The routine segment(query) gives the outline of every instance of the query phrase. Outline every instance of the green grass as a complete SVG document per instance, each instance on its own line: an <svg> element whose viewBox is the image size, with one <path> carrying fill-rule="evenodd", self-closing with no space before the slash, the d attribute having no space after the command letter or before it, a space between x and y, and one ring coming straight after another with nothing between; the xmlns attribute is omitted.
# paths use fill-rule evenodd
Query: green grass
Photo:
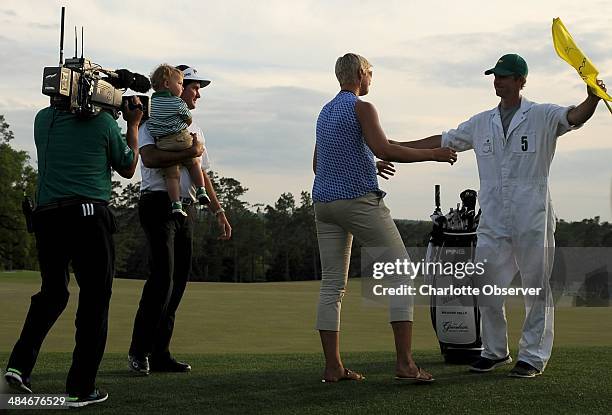
<svg viewBox="0 0 612 415"><path fill-rule="evenodd" d="M277 353L320 352L319 337L314 329L319 281L303 282L247 284L190 283L178 312L172 350L178 353ZM361 298L360 280L350 280L342 311L342 350L347 351L393 351L392 333L388 324L386 307L367 303ZM556 344L569 346L612 345L612 330L602 330L602 323L612 320L612 308L589 308L559 307L556 311ZM20 332L29 304L29 297L39 290L40 280L37 272L18 272L14 273L0 273L0 304L11 304L11 313L0 314L0 351L10 351ZM128 353L133 321L142 289L143 281L115 279L111 303L107 352ZM43 351L65 352L73 349L75 307L79 294L73 278L70 289L72 293L68 306L46 339ZM414 350L432 350L438 346L431 326L428 307L416 306L415 313ZM517 345L524 316L523 306L515 302L508 307L510 345Z"/></svg>
<svg viewBox="0 0 612 415"><path fill-rule="evenodd" d="M612 396L610 385L612 373L612 333L604 328L612 318L612 308L557 308L556 313L556 335L553 356L544 376L529 381L505 378L506 369L487 375L471 375L461 366L442 365L427 307L416 307L414 346L417 362L435 374L438 381L432 385L398 385L393 383L393 343L386 308L367 304L361 299L359 280L351 281L343 304L342 349L346 365L367 375L364 383L320 384L319 378L323 362L314 323L319 282L249 284L190 283L178 313L172 351L192 364L195 370L188 374L156 374L146 378L132 378L126 370L126 358L133 322L143 282L117 279L114 283L107 350L98 378L99 384L107 389L111 396L108 402L90 410L102 413L155 413L172 411L194 413L398 413L406 411L468 413L502 412L521 413L599 413L608 411ZM34 388L41 393L60 393L63 389L74 338L74 313L78 289L71 284L72 296L68 307L47 338L34 373ZM5 362L22 326L31 295L37 291L40 281L36 272L0 273L0 304L11 304L0 316L0 361ZM513 302L508 308L510 345L517 346L524 312L520 303Z"/></svg>
<svg viewBox="0 0 612 415"><path fill-rule="evenodd" d="M397 384L392 379L393 353L383 352L346 353L345 361L368 376L364 382L343 382L336 384L323 384L319 381L321 358L319 354L228 354L190 355L189 360L195 369L189 374L154 374L145 378L130 376L125 368L126 360L124 354L106 354L98 378L98 383L107 389L110 396L107 402L86 411L103 414L150 413L273 414L363 413L370 414L420 413L425 414L512 413L533 414L562 413L608 413L611 396L612 350L604 347L570 348L561 347L556 349L545 375L534 379L514 379L506 377L507 368L483 375L466 373L465 367L442 365L437 352L421 352L415 357L436 375L437 381L430 385ZM56 393L63 390L64 377L70 362L70 353L43 353L37 366L35 381L36 391L40 393Z"/></svg>

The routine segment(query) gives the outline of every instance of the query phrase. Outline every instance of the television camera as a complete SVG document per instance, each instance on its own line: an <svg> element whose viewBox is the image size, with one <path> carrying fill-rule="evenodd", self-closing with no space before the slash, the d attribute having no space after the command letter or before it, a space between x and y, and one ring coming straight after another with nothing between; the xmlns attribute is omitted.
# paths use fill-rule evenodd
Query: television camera
<svg viewBox="0 0 612 415"><path fill-rule="evenodd" d="M146 76L123 69L114 70L106 69L90 60L83 57L83 28L81 28L81 58L77 57L77 35L75 26L75 53L73 58L67 58L65 63L63 57L64 29L65 7L61 7L61 14L60 55L59 66L45 67L43 71L42 93L50 97L50 106L86 117L95 115L104 110L110 112L116 120L122 108L130 104L130 110L134 107L128 97L123 95L127 88L143 94L149 91L151 87L149 80ZM144 111L143 120L149 117L149 97L145 95L138 95L141 101L140 108Z"/></svg>

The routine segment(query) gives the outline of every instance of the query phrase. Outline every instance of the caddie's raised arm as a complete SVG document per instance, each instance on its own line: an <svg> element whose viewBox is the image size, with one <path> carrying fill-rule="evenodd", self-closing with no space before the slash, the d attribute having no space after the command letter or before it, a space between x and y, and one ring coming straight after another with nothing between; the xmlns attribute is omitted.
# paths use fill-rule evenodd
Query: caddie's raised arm
<svg viewBox="0 0 612 415"><path fill-rule="evenodd" d="M573 126L575 126L583 124L591 118L594 113L597 106L601 98L594 93L591 87L587 86L587 98L580 104L574 108L568 111L567 118L568 122ZM598 85L605 91L607 91L605 85L602 80L597 80Z"/></svg>

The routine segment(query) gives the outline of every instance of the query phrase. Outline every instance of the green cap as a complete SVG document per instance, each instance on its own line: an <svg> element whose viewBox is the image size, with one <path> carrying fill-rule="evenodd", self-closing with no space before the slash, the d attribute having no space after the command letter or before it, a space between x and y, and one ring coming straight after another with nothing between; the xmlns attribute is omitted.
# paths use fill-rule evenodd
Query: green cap
<svg viewBox="0 0 612 415"><path fill-rule="evenodd" d="M506 54L499 59L496 64L495 67L484 72L485 75L493 74L503 76L515 75L527 76L528 72L527 64L523 58L517 54Z"/></svg>

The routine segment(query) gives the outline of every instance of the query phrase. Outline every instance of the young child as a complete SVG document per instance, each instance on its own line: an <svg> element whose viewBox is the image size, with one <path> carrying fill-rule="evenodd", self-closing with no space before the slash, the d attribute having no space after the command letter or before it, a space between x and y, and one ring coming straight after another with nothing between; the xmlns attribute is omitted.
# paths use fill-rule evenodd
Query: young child
<svg viewBox="0 0 612 415"><path fill-rule="evenodd" d="M168 151L178 151L186 149L192 146L193 138L187 130L192 121L191 114L186 104L180 97L183 91L183 75L181 71L167 64L162 64L151 74L151 81L154 92L151 99L151 111L150 118L147 124L150 134L154 137L157 149ZM183 210L180 195L180 165L163 168L169 196L172 203L172 214L187 216L186 212ZM187 168L193 182L196 187L196 196L200 204L205 205L210 202L204 187L204 180L199 159L195 158L183 163Z"/></svg>

